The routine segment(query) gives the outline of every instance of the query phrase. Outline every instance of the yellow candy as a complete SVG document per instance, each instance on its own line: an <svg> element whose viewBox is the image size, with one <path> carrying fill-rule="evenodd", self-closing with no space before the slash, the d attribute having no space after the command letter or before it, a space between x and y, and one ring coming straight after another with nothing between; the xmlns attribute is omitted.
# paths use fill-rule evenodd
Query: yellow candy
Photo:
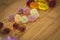
<svg viewBox="0 0 60 40"><path fill-rule="evenodd" d="M45 2L47 1L40 1L38 2L39 8L39 9L44 10L48 10L49 7L47 3Z"/></svg>
<svg viewBox="0 0 60 40"><path fill-rule="evenodd" d="M38 4L35 2L31 2L30 5L31 8L35 8L38 9Z"/></svg>
<svg viewBox="0 0 60 40"><path fill-rule="evenodd" d="M21 16L17 14L16 16L15 14L15 22L18 23L21 21Z"/></svg>
<svg viewBox="0 0 60 40"><path fill-rule="evenodd" d="M30 11L31 15L33 15L37 18L40 16L38 11L36 10L38 9L33 9Z"/></svg>

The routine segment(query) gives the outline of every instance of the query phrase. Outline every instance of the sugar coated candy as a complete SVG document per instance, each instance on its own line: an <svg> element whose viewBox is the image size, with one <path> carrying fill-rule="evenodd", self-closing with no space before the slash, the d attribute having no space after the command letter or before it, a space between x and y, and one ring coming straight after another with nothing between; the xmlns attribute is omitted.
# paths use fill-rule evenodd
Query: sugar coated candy
<svg viewBox="0 0 60 40"><path fill-rule="evenodd" d="M0 29L2 29L4 25L3 22L0 22Z"/></svg>
<svg viewBox="0 0 60 40"><path fill-rule="evenodd" d="M35 2L31 2L30 5L31 8L35 8L38 9L38 4Z"/></svg>
<svg viewBox="0 0 60 40"><path fill-rule="evenodd" d="M14 21L14 17L15 15L11 13L9 16L9 21Z"/></svg>
<svg viewBox="0 0 60 40"><path fill-rule="evenodd" d="M56 6L56 0L47 0L49 7L53 8L54 7Z"/></svg>
<svg viewBox="0 0 60 40"><path fill-rule="evenodd" d="M24 15L23 17L22 15L22 21L20 22L24 23L27 23L28 21L28 17Z"/></svg>
<svg viewBox="0 0 60 40"><path fill-rule="evenodd" d="M18 38L16 37L7 36L6 39L7 40L18 40Z"/></svg>
<svg viewBox="0 0 60 40"><path fill-rule="evenodd" d="M20 27L19 24L15 23L13 25L13 29L18 29Z"/></svg>
<svg viewBox="0 0 60 40"><path fill-rule="evenodd" d="M21 26L19 29L20 32L24 32L26 28L25 26Z"/></svg>
<svg viewBox="0 0 60 40"><path fill-rule="evenodd" d="M23 12L25 15L29 15L30 13L30 8L26 7L28 8L25 8Z"/></svg>
<svg viewBox="0 0 60 40"><path fill-rule="evenodd" d="M38 2L39 8L39 9L44 10L48 10L49 6L48 6L47 2L41 1Z"/></svg>
<svg viewBox="0 0 60 40"><path fill-rule="evenodd" d="M30 3L34 1L32 0L28 0L26 4L28 6L30 6Z"/></svg>
<svg viewBox="0 0 60 40"><path fill-rule="evenodd" d="M32 14L30 15L34 15L37 19L39 16L39 11L38 13L37 9L31 9L30 13Z"/></svg>
<svg viewBox="0 0 60 40"><path fill-rule="evenodd" d="M28 20L29 18L29 22L34 22L36 19L34 15L29 15Z"/></svg>
<svg viewBox="0 0 60 40"><path fill-rule="evenodd" d="M15 22L18 23L21 21L21 16L17 14L15 16Z"/></svg>
<svg viewBox="0 0 60 40"><path fill-rule="evenodd" d="M3 28L3 33L6 34L10 33L10 29L9 28L5 28L4 30Z"/></svg>
<svg viewBox="0 0 60 40"><path fill-rule="evenodd" d="M23 8L18 8L18 14L22 14L23 12Z"/></svg>

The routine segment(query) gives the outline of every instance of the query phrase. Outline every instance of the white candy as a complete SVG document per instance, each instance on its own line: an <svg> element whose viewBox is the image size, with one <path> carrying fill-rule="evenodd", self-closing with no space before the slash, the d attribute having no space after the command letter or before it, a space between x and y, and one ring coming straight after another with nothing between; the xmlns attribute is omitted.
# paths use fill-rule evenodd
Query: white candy
<svg viewBox="0 0 60 40"><path fill-rule="evenodd" d="M22 23L27 23L28 21L28 17L24 15L23 17L22 15L22 21L21 19Z"/></svg>
<svg viewBox="0 0 60 40"><path fill-rule="evenodd" d="M15 22L18 23L21 21L21 16L17 14L15 16Z"/></svg>
<svg viewBox="0 0 60 40"><path fill-rule="evenodd" d="M33 9L30 11L31 15L34 15L37 19L39 17L39 13L38 13L37 9Z"/></svg>

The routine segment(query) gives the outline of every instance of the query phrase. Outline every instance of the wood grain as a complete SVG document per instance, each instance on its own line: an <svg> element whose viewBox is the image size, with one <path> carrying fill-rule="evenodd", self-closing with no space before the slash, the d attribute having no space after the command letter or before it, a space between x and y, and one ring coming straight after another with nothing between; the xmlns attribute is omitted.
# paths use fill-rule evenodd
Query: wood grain
<svg viewBox="0 0 60 40"><path fill-rule="evenodd" d="M23 34L20 38L20 40L60 40L60 5L58 0L57 3L57 4L55 8L51 9L50 9L46 11L39 10L40 18L39 16L39 20L38 18L36 22L26 24L27 28L26 26L26 30L24 34L24 36ZM12 13L16 14L17 12L18 7L22 7L25 8L26 6L26 4L24 4L28 1L24 0L23 1L21 0L19 1L17 1L9 6L3 11L0 13L0 21L4 22L4 26L7 27L9 26L9 28L13 29L11 27L12 25L12 23L7 21L9 14ZM19 36L19 33L18 34ZM11 24L11 25L10 25L10 24Z"/></svg>

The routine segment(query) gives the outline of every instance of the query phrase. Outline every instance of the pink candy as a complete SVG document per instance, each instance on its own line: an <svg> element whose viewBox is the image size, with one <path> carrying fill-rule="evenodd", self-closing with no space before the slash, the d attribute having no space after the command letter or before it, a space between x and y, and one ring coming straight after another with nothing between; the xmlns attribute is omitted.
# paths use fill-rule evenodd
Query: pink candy
<svg viewBox="0 0 60 40"><path fill-rule="evenodd" d="M14 14L10 14L9 17L9 21L14 21Z"/></svg>
<svg viewBox="0 0 60 40"><path fill-rule="evenodd" d="M30 13L30 8L25 8L23 12L25 15L29 15Z"/></svg>
<svg viewBox="0 0 60 40"><path fill-rule="evenodd" d="M29 22L34 22L36 20L35 16L31 15L30 15L28 19L29 19Z"/></svg>

